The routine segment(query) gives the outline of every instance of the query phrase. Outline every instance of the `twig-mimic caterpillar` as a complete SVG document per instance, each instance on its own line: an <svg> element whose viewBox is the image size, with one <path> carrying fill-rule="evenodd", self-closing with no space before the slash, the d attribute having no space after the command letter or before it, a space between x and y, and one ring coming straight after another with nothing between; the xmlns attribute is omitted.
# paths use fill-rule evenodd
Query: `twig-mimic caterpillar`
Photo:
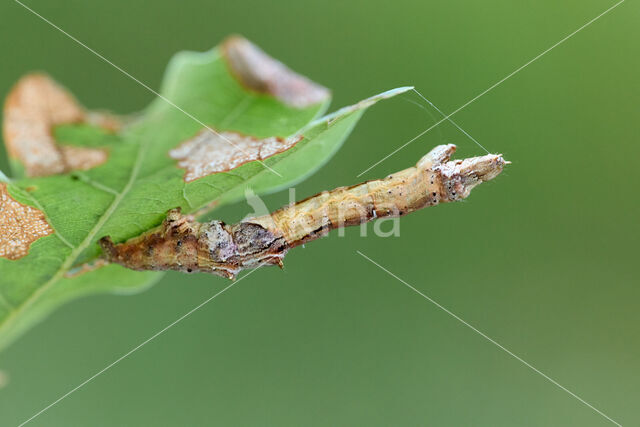
<svg viewBox="0 0 640 427"><path fill-rule="evenodd" d="M425 207L465 199L474 187L497 176L508 162L499 154L449 161L456 148L451 144L437 146L420 160L417 165L381 179L323 192L304 200L282 208L268 215L247 219L231 226L216 220L203 223L198 222L191 216L182 216L179 209L171 209L160 228L120 244L114 244L108 236L101 239L100 243L106 260L134 270L176 270L186 272L207 272L233 279L240 270L267 265L282 265L282 260L289 249L326 235L331 229L360 224L377 218L401 216Z"/></svg>

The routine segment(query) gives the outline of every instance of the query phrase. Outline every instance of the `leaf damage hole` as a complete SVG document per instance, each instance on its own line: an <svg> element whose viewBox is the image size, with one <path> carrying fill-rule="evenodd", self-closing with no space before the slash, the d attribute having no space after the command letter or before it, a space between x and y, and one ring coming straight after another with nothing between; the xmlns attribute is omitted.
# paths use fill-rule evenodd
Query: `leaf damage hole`
<svg viewBox="0 0 640 427"><path fill-rule="evenodd" d="M269 137L262 139L235 132L225 131L216 134L205 128L193 137L183 142L177 147L169 151L169 157L178 160L177 166L185 170L184 181L189 182L216 173L229 171L237 168L245 163L258 160L263 161L272 156L287 150L303 139L302 135L287 138L277 137Z"/></svg>
<svg viewBox="0 0 640 427"><path fill-rule="evenodd" d="M6 184L0 184L0 256L12 260L17 260L27 255L31 244L40 238L48 235L54 232L46 220L44 214L39 210L29 206L22 204L11 197L8 192Z"/></svg>

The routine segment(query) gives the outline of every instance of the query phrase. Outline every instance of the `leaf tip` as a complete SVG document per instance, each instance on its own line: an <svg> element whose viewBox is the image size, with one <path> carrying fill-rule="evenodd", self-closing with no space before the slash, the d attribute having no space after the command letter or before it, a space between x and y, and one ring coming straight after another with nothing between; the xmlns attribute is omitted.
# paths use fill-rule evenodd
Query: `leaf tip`
<svg viewBox="0 0 640 427"><path fill-rule="evenodd" d="M374 105L381 100L388 99L413 89L413 86L405 86L388 90L384 92L371 96L360 101L355 104L343 107L312 122L309 126L315 126L321 123L325 123L329 126L333 125L336 122L346 116L366 109Z"/></svg>
<svg viewBox="0 0 640 427"><path fill-rule="evenodd" d="M227 38L222 44L222 53L227 62L232 73L241 84L251 90L273 96L285 104L292 107L302 109L328 101L330 97L330 90L295 72L279 61L271 57L250 41L239 35L234 35Z"/></svg>

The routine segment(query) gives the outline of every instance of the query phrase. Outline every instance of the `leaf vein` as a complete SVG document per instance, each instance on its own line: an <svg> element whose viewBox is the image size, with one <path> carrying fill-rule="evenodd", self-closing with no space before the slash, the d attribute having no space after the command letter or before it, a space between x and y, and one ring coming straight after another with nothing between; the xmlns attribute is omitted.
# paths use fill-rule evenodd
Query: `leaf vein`
<svg viewBox="0 0 640 427"><path fill-rule="evenodd" d="M144 147L140 144L137 154L128 182L120 193L116 196L111 204L93 227L79 246L75 247L54 275L22 302L11 310L7 316L0 322L0 331L4 332L18 318L19 314L27 309L39 299L52 286L63 277L64 273L71 267L77 258L91 243L96 235L115 211L122 200L132 187L137 177L141 165L143 148L146 147L146 143Z"/></svg>
<svg viewBox="0 0 640 427"><path fill-rule="evenodd" d="M47 222L54 232L54 234L60 241L71 249L75 249L75 246L68 241L56 228L50 218L47 214L44 208L35 197L30 193L26 191L20 191L25 197L29 198L42 213L44 215Z"/></svg>

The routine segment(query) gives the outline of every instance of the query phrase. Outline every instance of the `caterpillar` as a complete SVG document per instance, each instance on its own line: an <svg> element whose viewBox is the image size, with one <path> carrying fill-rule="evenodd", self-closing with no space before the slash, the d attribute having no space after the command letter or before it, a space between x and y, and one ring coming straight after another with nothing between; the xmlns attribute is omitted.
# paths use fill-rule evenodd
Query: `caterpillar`
<svg viewBox="0 0 640 427"><path fill-rule="evenodd" d="M423 208L466 198L474 187L497 176L508 162L499 153L459 160L449 160L457 146L450 144L435 147L414 166L381 179L323 192L265 215L246 219L238 223L229 225L217 220L201 223L192 216L182 215L179 208L170 210L159 228L117 245L107 235L100 240L104 260L135 270L175 270L185 272L206 272L233 279L240 271L267 265L283 266L283 259L288 250L326 235L333 229L359 224L378 218L402 216Z"/></svg>

